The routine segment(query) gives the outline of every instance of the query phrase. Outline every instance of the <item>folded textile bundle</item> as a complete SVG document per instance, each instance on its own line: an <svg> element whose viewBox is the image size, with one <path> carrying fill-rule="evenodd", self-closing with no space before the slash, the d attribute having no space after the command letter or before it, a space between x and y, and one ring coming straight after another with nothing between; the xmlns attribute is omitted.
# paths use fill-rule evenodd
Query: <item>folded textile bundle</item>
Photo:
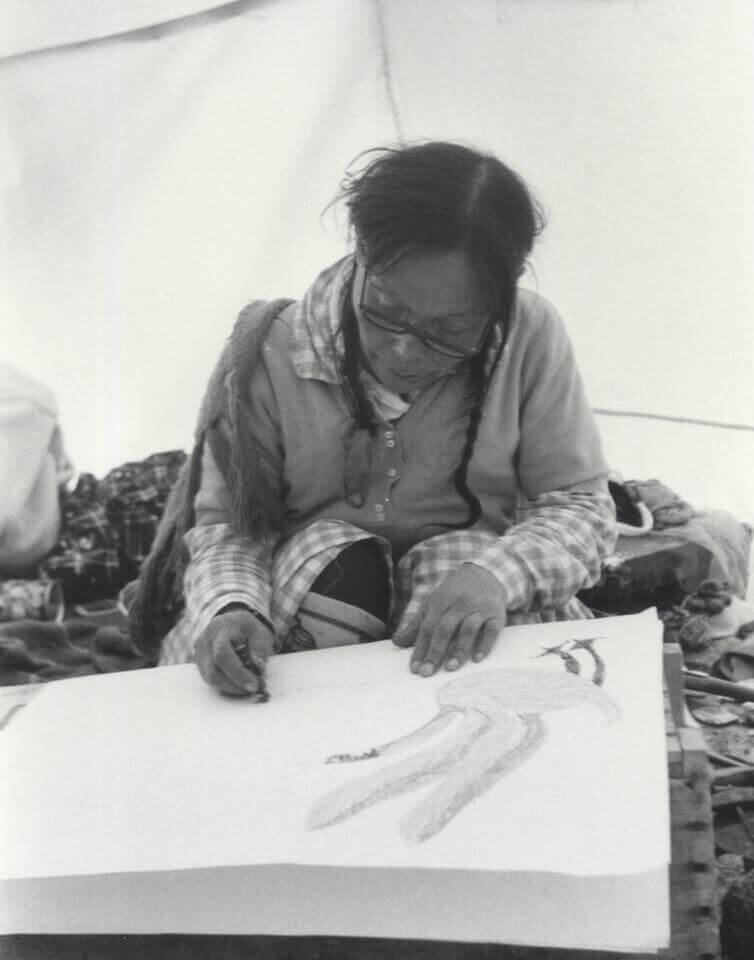
<svg viewBox="0 0 754 960"><path fill-rule="evenodd" d="M82 603L101 598L114 597L124 584L138 575L140 567L150 548L168 496L186 456L182 450L155 453L142 461L126 463L112 470L101 480L88 473L81 474L74 490L65 496L63 502L63 522L58 542L38 567L42 576L59 580L67 603Z"/></svg>
<svg viewBox="0 0 754 960"><path fill-rule="evenodd" d="M614 553L604 564L602 578L596 586L579 592L579 598L597 613L619 614L637 612L651 605L665 612L677 607L705 581L716 581L731 595L743 598L748 586L752 529L725 511L696 511L694 507L656 479L623 481L619 474L611 474L609 488L616 506L619 536ZM696 632L693 625L686 625L685 636L689 643L704 643L709 628L702 624Z"/></svg>
<svg viewBox="0 0 754 960"><path fill-rule="evenodd" d="M125 627L100 626L86 618L73 618L60 623L33 621L29 620L0 624L0 685L28 684L77 676L142 668L149 665L135 648Z"/></svg>
<svg viewBox="0 0 754 960"><path fill-rule="evenodd" d="M59 491L70 478L73 470L65 452L62 436L58 423L57 403L51 390L26 374L0 362L0 579L32 576L36 563L51 549L57 538L61 522Z"/></svg>
<svg viewBox="0 0 754 960"><path fill-rule="evenodd" d="M58 580L35 580L20 579L0 581L0 622L23 620L61 620L64 612L64 606L61 586Z"/></svg>
<svg viewBox="0 0 754 960"><path fill-rule="evenodd" d="M619 474L613 473L608 480L609 489L615 503L619 533L625 536L636 536L650 531L680 526L690 521L696 515L693 507L657 479L623 481Z"/></svg>
<svg viewBox="0 0 754 960"><path fill-rule="evenodd" d="M643 481L632 480L625 482L624 486L635 503L643 503L651 514L653 519L653 529L660 530L669 527L677 527L690 521L694 517L695 512L693 507L657 479L650 479Z"/></svg>

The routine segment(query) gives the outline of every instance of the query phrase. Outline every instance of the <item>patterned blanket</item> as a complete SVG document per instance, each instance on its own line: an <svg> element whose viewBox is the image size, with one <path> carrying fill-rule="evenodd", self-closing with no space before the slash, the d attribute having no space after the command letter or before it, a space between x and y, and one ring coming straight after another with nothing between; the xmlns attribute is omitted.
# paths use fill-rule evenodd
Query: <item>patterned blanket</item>
<svg viewBox="0 0 754 960"><path fill-rule="evenodd" d="M26 684L86 675L134 669L146 667L147 663L134 646L125 626L102 625L88 617L75 617L59 623L25 620L0 624L0 685Z"/></svg>

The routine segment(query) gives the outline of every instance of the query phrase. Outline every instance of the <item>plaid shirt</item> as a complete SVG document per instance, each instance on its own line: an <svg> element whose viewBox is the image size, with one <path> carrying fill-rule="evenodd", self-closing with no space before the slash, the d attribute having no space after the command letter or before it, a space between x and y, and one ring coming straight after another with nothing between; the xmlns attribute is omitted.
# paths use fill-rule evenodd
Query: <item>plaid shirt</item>
<svg viewBox="0 0 754 960"><path fill-rule="evenodd" d="M164 642L161 658L163 664L191 661L194 640L222 608L235 601L247 605L272 622L281 652L294 648L292 635L298 609L319 574L347 545L370 538L381 546L392 584L391 625L393 629L416 622L429 595L441 586L447 576L466 562L479 566L496 576L508 601L508 624L591 618L589 610L574 596L578 590L599 580L602 560L610 553L614 539L614 506L609 495L557 492L543 495L523 507L516 521L503 536L471 528L438 535L415 545L394 565L389 541L340 520L318 521L276 545L257 543L237 535L227 523L196 527L185 536L191 559L184 584L187 601L186 613Z"/></svg>
<svg viewBox="0 0 754 960"><path fill-rule="evenodd" d="M184 451L170 451L154 454L142 461L126 463L112 470L101 481L88 472L80 475L75 490L62 498L62 523L58 542L38 567L40 576L60 580L66 601L80 603L114 595L128 580L137 576L141 565L150 548L169 493L186 458Z"/></svg>
<svg viewBox="0 0 754 960"><path fill-rule="evenodd" d="M97 598L114 595L123 582L117 536L111 525L105 506L97 500L98 481L92 474L80 474L75 490L62 498L62 523L58 541L52 550L38 566L40 577L59 580L67 602L84 602Z"/></svg>
<svg viewBox="0 0 754 960"><path fill-rule="evenodd" d="M339 519L318 520L285 539L261 543L239 536L226 522L197 526L185 536L191 560L185 578L186 612L164 643L161 663L174 663L192 659L193 642L219 611L231 603L244 603L272 622L281 651L295 648L290 638L301 602L322 570L350 543L373 538L382 548L392 582L391 629L408 624L419 616L424 602L461 563L475 563L496 577L508 601L509 624L589 617L590 613L575 597L577 591L598 581L603 560L610 555L616 538L614 505L611 497L596 484L546 493L519 505L516 517L503 535L475 528L436 535L413 546L394 565L390 543L383 538ZM293 322L294 344L291 360L298 376L338 384L338 368L332 357L344 348L336 320L341 314L343 292L352 268L353 258L346 258L320 275L298 306Z"/></svg>

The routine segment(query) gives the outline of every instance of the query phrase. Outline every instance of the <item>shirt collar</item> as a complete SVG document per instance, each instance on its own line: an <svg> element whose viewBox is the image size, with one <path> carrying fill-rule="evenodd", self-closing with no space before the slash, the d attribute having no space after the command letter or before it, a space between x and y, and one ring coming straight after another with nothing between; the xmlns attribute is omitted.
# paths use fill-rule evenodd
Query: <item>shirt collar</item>
<svg viewBox="0 0 754 960"><path fill-rule="evenodd" d="M321 380L328 383L337 384L341 382L340 369L345 348L341 329L344 300L348 292L355 259L353 255L349 255L322 271L297 305L292 318L292 341L291 360L298 377Z"/></svg>

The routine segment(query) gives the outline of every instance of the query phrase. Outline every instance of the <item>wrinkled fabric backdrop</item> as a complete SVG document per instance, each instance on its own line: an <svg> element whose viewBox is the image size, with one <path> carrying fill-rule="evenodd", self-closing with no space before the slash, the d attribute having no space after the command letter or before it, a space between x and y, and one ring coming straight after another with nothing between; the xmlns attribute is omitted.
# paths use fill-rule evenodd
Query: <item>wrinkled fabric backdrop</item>
<svg viewBox="0 0 754 960"><path fill-rule="evenodd" d="M327 208L349 160L370 146L428 137L460 140L495 152L523 174L546 208L550 222L524 282L554 302L568 323L594 407L741 424L754 424L754 179L754 6L747 0L381 0L254 0L214 6L188 0L102 0L95 7L83 0L6 0L0 26L0 170L4 207L0 229L0 339L3 359L46 382L58 399L67 448L77 467L101 475L120 462L188 444L206 376L238 310L250 298L300 295L319 268L340 256L349 243L342 213ZM754 432L601 414L600 421L610 462L627 478L658 477L698 507L722 508L754 523Z"/></svg>

